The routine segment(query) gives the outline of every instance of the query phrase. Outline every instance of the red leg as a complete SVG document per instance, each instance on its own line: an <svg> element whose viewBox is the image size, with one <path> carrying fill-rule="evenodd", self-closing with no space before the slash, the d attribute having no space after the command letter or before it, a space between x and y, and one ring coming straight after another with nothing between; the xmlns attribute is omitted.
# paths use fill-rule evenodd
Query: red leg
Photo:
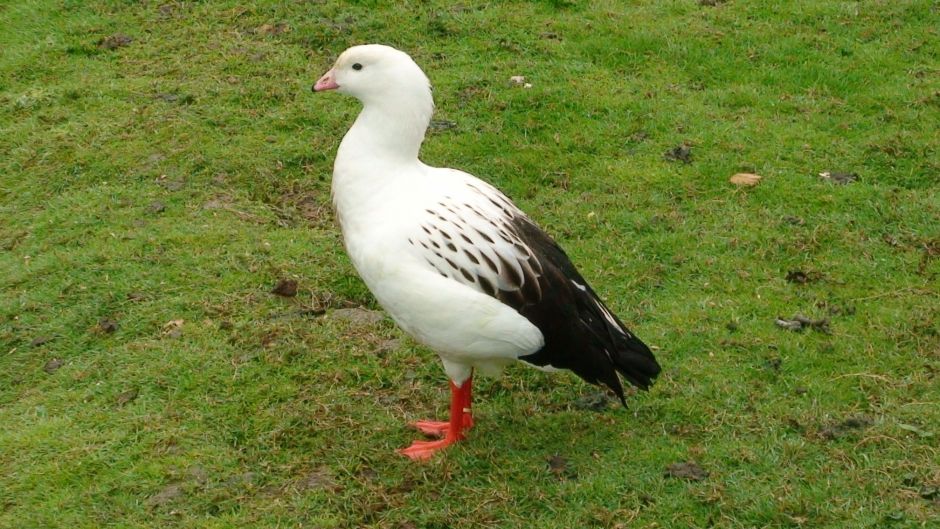
<svg viewBox="0 0 940 529"><path fill-rule="evenodd" d="M472 371L470 376L465 382L461 389L465 391L463 395L463 425L464 429L469 429L473 426L472 409Z"/></svg>
<svg viewBox="0 0 940 529"><path fill-rule="evenodd" d="M463 430L470 429L473 425L472 411L471 410L472 375L460 388L457 388L457 395L462 413L462 420ZM427 435L438 437L445 437L450 427L450 421L441 421L421 420L410 424ZM454 397L454 386L451 382L452 394L452 406Z"/></svg>
<svg viewBox="0 0 940 529"><path fill-rule="evenodd" d="M433 435L443 435L442 439L434 441L416 441L410 446L398 452L413 459L428 459L436 452L452 444L465 438L463 431L471 427L473 423L470 408L472 377L464 382L461 387L457 387L453 382L450 383L451 395L450 420L446 423L430 421L420 421L413 424L423 432Z"/></svg>

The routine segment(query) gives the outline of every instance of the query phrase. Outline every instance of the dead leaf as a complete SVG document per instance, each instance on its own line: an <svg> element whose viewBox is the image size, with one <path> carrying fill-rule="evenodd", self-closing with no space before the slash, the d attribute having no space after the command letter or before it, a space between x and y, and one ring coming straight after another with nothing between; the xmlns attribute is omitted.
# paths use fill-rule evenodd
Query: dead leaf
<svg viewBox="0 0 940 529"><path fill-rule="evenodd" d="M167 322L163 327L163 335L172 338L179 338L182 334L182 328L184 324L184 319L177 319Z"/></svg>
<svg viewBox="0 0 940 529"><path fill-rule="evenodd" d="M166 207L164 203L160 201L154 201L148 206L147 211L152 214L156 214L161 213L165 211Z"/></svg>
<svg viewBox="0 0 940 529"><path fill-rule="evenodd" d="M759 183L762 178L761 176L756 174L750 173L738 173L733 175L729 178L730 183L740 186L755 186Z"/></svg>
<svg viewBox="0 0 940 529"><path fill-rule="evenodd" d="M64 363L61 359L54 358L46 362L43 368L44 371L49 374L52 374L58 370Z"/></svg>
<svg viewBox="0 0 940 529"><path fill-rule="evenodd" d="M701 481L705 479L709 476L709 472L705 470L694 462L689 461L667 465L664 476L668 477L693 481Z"/></svg>
<svg viewBox="0 0 940 529"><path fill-rule="evenodd" d="M272 291L273 294L285 297L293 297L297 294L298 286L298 281L291 279L287 279L281 278Z"/></svg>

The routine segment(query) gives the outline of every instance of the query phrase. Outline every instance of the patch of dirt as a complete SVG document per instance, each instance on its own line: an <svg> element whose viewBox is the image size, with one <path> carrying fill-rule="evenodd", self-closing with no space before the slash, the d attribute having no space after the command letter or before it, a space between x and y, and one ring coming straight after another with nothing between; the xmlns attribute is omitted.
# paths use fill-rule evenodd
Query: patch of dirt
<svg viewBox="0 0 940 529"><path fill-rule="evenodd" d="M668 433L675 436L680 437L690 437L700 434L699 428L693 425L687 424L673 424L668 427Z"/></svg>
<svg viewBox="0 0 940 529"><path fill-rule="evenodd" d="M159 18L164 19L168 19L174 17L177 11L178 7L175 3L162 4L158 9Z"/></svg>
<svg viewBox="0 0 940 529"><path fill-rule="evenodd" d="M181 190L185 185L184 181L180 179L170 180L167 175L163 174L155 179L156 183L168 191L173 192Z"/></svg>
<svg viewBox="0 0 940 529"><path fill-rule="evenodd" d="M276 295L284 297L292 297L296 296L298 289L298 281L291 279L281 278L271 292Z"/></svg>
<svg viewBox="0 0 940 529"><path fill-rule="evenodd" d="M664 473L665 477L695 481L702 481L709 477L710 473L696 463L691 461L674 463L667 466Z"/></svg>
<svg viewBox="0 0 940 529"><path fill-rule="evenodd" d="M468 87L464 88L458 92L458 97L463 104L469 101L486 95L486 90L482 87L478 85L473 85Z"/></svg>
<svg viewBox="0 0 940 529"><path fill-rule="evenodd" d="M311 189L292 189L272 198L264 200L276 215L280 224L287 226L297 225L305 221L307 226L317 228L329 228L333 222L332 207L329 201L325 198L325 194ZM312 161L299 161L299 166L305 171L311 171L316 163Z"/></svg>
<svg viewBox="0 0 940 529"><path fill-rule="evenodd" d="M209 480L209 475L207 471L203 468L199 466L194 466L189 468L186 472L186 477L199 484L206 484Z"/></svg>
<svg viewBox="0 0 940 529"><path fill-rule="evenodd" d="M118 324L115 320L108 318L103 318L98 321L96 328L98 332L109 334L116 332L119 328Z"/></svg>
<svg viewBox="0 0 940 529"><path fill-rule="evenodd" d="M147 208L147 212L151 214L158 214L164 212L166 208L165 204L161 201L153 201Z"/></svg>
<svg viewBox="0 0 940 529"><path fill-rule="evenodd" d="M0 235L0 250L10 251L16 248L19 243L28 236L28 232L22 231L7 235Z"/></svg>
<svg viewBox="0 0 940 529"><path fill-rule="evenodd" d="M606 392L598 392L583 396L574 401L573 406L576 409L592 411L601 411L605 410L610 406L611 400Z"/></svg>
<svg viewBox="0 0 940 529"><path fill-rule="evenodd" d="M162 93L156 93L153 97L156 99L169 103L178 103L188 105L195 102L195 97L188 94L181 94L161 92Z"/></svg>
<svg viewBox="0 0 940 529"><path fill-rule="evenodd" d="M789 430L796 433L801 434L805 432L804 426L796 419L791 417L786 419L784 423Z"/></svg>
<svg viewBox="0 0 940 529"><path fill-rule="evenodd" d="M34 347L38 347L43 345L53 340L55 338L52 336L40 336L35 338L30 342L30 346Z"/></svg>
<svg viewBox="0 0 940 529"><path fill-rule="evenodd" d="M918 491L918 495L922 498L926 500L936 500L940 499L940 485L925 484L920 487Z"/></svg>
<svg viewBox="0 0 940 529"><path fill-rule="evenodd" d="M802 284L818 281L823 276L819 273L814 271L806 272L802 270L792 270L787 273L785 280L791 283Z"/></svg>
<svg viewBox="0 0 940 529"><path fill-rule="evenodd" d="M338 296L332 292L326 291L324 292L317 292L313 294L311 304L303 312L315 315L319 315L323 314L330 309L347 309L360 307L360 304L352 300Z"/></svg>
<svg viewBox="0 0 940 529"><path fill-rule="evenodd" d="M235 475L226 480L223 485L230 487L249 487L253 485L257 482L258 475L254 472L249 471L244 473Z"/></svg>
<svg viewBox="0 0 940 529"><path fill-rule="evenodd" d="M567 459L561 455L555 454L546 459L549 472L555 476L558 480L574 480L578 477L576 472L569 467Z"/></svg>
<svg viewBox="0 0 940 529"><path fill-rule="evenodd" d="M347 322L353 325L362 326L368 326L375 325L382 321L385 316L383 312L363 308L347 308L337 309L331 312L329 317L336 320Z"/></svg>
<svg viewBox="0 0 940 529"><path fill-rule="evenodd" d="M44 371L49 374L53 374L65 364L61 359L54 358L48 361L47 361L43 368Z"/></svg>
<svg viewBox="0 0 940 529"><path fill-rule="evenodd" d="M123 392L117 395L115 399L115 403L119 406L124 406L133 401L137 398L139 394L139 390L136 388L134 388Z"/></svg>
<svg viewBox="0 0 940 529"><path fill-rule="evenodd" d="M862 415L849 417L839 422L833 422L825 426L819 430L818 434L820 438L831 441L839 439L851 433L865 429L871 426L874 422L869 417Z"/></svg>
<svg viewBox="0 0 940 529"><path fill-rule="evenodd" d="M331 472L325 467L321 467L311 471L299 479L295 484L296 489L301 492L312 490L324 490L334 492L342 489L336 482Z"/></svg>
<svg viewBox="0 0 940 529"><path fill-rule="evenodd" d="M832 301L820 301L816 303L817 308L824 309L829 315L836 316L850 316L855 314L856 310L855 306Z"/></svg>
<svg viewBox="0 0 940 529"><path fill-rule="evenodd" d="M136 302L147 300L147 296L141 292L130 292L126 294L126 300Z"/></svg>
<svg viewBox="0 0 940 529"><path fill-rule="evenodd" d="M665 152L663 156L667 161L676 162L680 162L686 164L690 164L693 160L691 147L685 144L681 144Z"/></svg>
<svg viewBox="0 0 940 529"><path fill-rule="evenodd" d="M778 357L771 357L766 360L766 366L771 370L775 372L779 372L782 366L782 359Z"/></svg>
<svg viewBox="0 0 940 529"><path fill-rule="evenodd" d="M205 202L202 207L205 210L226 209L230 207L233 202L232 196L224 193L214 195L214 196Z"/></svg>
<svg viewBox="0 0 940 529"><path fill-rule="evenodd" d="M285 23L281 22L273 24L264 24L255 29L254 32L261 35L278 35L290 32L291 31L291 27Z"/></svg>
<svg viewBox="0 0 940 529"><path fill-rule="evenodd" d="M118 33L113 35L103 38L97 42L97 46L101 49L108 50L113 50L130 45L134 39L127 35Z"/></svg>
<svg viewBox="0 0 940 529"><path fill-rule="evenodd" d="M431 120L429 127L430 132L437 133L447 131L453 129L457 127L457 123L453 121L447 120Z"/></svg>
<svg viewBox="0 0 940 529"><path fill-rule="evenodd" d="M860 176L856 173L832 172L826 171L818 174L823 179L839 185L845 185L859 180Z"/></svg>
<svg viewBox="0 0 940 529"><path fill-rule="evenodd" d="M790 320L779 316L775 321L775 325L781 328L792 331L800 332L808 328L826 334L830 334L829 319L825 318L815 320L799 314L795 314Z"/></svg>
<svg viewBox="0 0 940 529"><path fill-rule="evenodd" d="M940 238L925 242L922 247L923 249L923 254L918 266L918 275L925 275L927 268L933 260L940 256Z"/></svg>
<svg viewBox="0 0 940 529"><path fill-rule="evenodd" d="M379 357L383 357L390 352L394 351L401 347L401 339L389 339L380 342L376 348L371 353L371 354Z"/></svg>
<svg viewBox="0 0 940 529"><path fill-rule="evenodd" d="M151 509L154 509L162 507L180 498L183 494L183 486L179 483L172 483L163 488L162 490L149 498L146 502L146 506Z"/></svg>
<svg viewBox="0 0 940 529"><path fill-rule="evenodd" d="M367 481L376 481L379 477L379 473L373 468L369 466L364 466L356 472L357 477L361 478Z"/></svg>

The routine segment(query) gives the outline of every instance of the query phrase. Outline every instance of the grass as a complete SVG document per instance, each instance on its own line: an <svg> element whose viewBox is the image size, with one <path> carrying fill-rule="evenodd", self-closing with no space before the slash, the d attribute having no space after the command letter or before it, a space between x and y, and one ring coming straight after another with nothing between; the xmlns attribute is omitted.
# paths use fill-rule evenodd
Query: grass
<svg viewBox="0 0 940 529"><path fill-rule="evenodd" d="M935 1L793 2L537 2L451 3L430 1L392 7L378 2L153 2L24 0L0 6L0 322L0 527L308 527L312 528L627 527L935 527L940 519L940 382L940 134L940 9ZM428 464L414 465L393 452L416 437L404 421L446 413L446 381L434 355L403 336L387 318L375 324L336 317L336 307L378 308L347 262L329 208L329 175L336 146L358 110L356 101L308 88L347 45L387 42L410 52L434 81L438 118L457 125L429 135L422 157L429 163L463 168L500 186L562 243L593 285L644 340L656 347L665 373L650 393L631 396L629 409L582 410L598 390L568 375L550 376L520 367L479 384L476 427L469 441ZM829 319L829 332L782 330L773 320L798 314ZM668 465L692 461L709 474L698 481L666 476ZM736 188L727 179L742 170L764 176L756 188ZM859 181L840 186L819 178L820 171L857 172ZM681 144L692 147L692 163L670 162L663 154ZM282 277L299 281L294 299L270 294ZM524 75L531 89L510 85L512 75ZM785 279L799 269L809 282Z"/></svg>

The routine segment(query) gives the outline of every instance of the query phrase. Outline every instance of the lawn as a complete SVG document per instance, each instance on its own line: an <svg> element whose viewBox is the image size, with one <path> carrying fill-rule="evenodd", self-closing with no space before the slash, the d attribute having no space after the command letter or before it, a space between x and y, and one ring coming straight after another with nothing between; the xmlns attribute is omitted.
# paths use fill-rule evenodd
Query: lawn
<svg viewBox="0 0 940 529"><path fill-rule="evenodd" d="M907 528L940 526L940 6L932 0L750 2L738 0L475 2L165 2L27 0L0 3L0 425L0 527L371 528ZM422 465L394 453L418 436L405 422L446 415L448 387L437 357L402 334L380 310L347 261L329 203L330 168L337 145L359 110L357 101L335 93L313 94L309 88L346 46L368 42L389 43L410 53L433 80L437 109L422 155L426 163L464 169L500 187L561 243L608 304L654 349L665 371L650 392L629 395L627 408L568 373L548 375L518 365L499 379L478 380L475 428L467 442ZM728 178L743 171L763 177L756 186L734 185ZM799 331L777 319L810 321Z"/></svg>

